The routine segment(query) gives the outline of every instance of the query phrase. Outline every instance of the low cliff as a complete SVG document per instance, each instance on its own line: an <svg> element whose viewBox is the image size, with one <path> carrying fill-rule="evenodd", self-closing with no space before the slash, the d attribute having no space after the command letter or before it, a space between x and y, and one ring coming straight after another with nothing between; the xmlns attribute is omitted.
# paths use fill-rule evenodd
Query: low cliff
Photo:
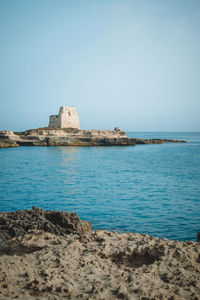
<svg viewBox="0 0 200 300"><path fill-rule="evenodd" d="M112 146L116 145L123 146L133 146L137 144L159 144L167 142L185 142L183 141L176 140L156 139L147 139L127 138L126 133L119 128L115 128L114 130L82 130L74 129L66 128L68 129L52 128L47 127L43 128L29 130L22 132L0 131L0 148L8 147L27 146Z"/></svg>

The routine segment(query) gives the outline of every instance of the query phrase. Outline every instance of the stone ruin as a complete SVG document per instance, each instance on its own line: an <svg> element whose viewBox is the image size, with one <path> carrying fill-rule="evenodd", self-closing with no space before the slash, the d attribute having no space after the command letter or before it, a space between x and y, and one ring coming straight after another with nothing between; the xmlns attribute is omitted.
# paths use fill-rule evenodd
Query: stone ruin
<svg viewBox="0 0 200 300"><path fill-rule="evenodd" d="M71 128L80 129L79 117L74 106L61 106L59 110L59 114L57 115L53 115L49 116L49 123L48 127L55 128Z"/></svg>

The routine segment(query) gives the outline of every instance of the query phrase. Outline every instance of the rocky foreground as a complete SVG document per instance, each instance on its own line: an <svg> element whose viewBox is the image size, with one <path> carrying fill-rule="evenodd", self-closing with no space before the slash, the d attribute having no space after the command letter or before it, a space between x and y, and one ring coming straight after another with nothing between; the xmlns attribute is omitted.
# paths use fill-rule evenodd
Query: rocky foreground
<svg viewBox="0 0 200 300"><path fill-rule="evenodd" d="M117 127L113 130L81 130L69 128L64 129L58 128L51 128L47 127L43 128L29 130L22 132L4 131L0 131L0 148L12 147L25 146L111 146L115 145L124 146L133 146L137 144L159 144L169 142L185 142L178 140L156 139L148 139L128 138L123 130Z"/></svg>
<svg viewBox="0 0 200 300"><path fill-rule="evenodd" d="M129 233L119 234L115 232L103 231L91 231L91 222L81 221L74 213L50 211L45 211L34 207L32 210L19 211L11 213L0 213L0 299L103 299L107 300L114 299L200 299L200 244L192 241L188 242L171 241L138 234Z"/></svg>

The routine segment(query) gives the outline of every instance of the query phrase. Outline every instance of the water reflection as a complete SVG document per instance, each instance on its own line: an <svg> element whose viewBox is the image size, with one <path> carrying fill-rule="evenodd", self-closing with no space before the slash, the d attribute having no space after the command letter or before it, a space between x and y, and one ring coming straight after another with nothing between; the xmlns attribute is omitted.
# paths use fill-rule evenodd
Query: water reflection
<svg viewBox="0 0 200 300"><path fill-rule="evenodd" d="M76 161L80 160L80 148L78 147L68 146L62 147L56 147L56 150L59 152L61 160L60 163L64 166L68 167L69 165L73 165L72 163Z"/></svg>
<svg viewBox="0 0 200 300"><path fill-rule="evenodd" d="M81 149L78 147L69 146L61 147L55 147L54 152L55 156L57 160L56 167L56 172L59 179L59 186L62 186L62 191L61 189L59 193L63 194L63 198L65 199L70 197L78 192L80 188L78 179L80 175L79 176L80 156Z"/></svg>

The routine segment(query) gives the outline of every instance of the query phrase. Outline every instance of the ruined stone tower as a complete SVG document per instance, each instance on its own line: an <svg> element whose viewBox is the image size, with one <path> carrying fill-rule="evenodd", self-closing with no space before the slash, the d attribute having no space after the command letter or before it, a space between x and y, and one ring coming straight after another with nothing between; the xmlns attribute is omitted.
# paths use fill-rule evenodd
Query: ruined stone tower
<svg viewBox="0 0 200 300"><path fill-rule="evenodd" d="M79 119L78 115L74 106L61 106L59 110L59 114L57 115L53 115L49 116L49 127L58 128L73 128L80 129Z"/></svg>

